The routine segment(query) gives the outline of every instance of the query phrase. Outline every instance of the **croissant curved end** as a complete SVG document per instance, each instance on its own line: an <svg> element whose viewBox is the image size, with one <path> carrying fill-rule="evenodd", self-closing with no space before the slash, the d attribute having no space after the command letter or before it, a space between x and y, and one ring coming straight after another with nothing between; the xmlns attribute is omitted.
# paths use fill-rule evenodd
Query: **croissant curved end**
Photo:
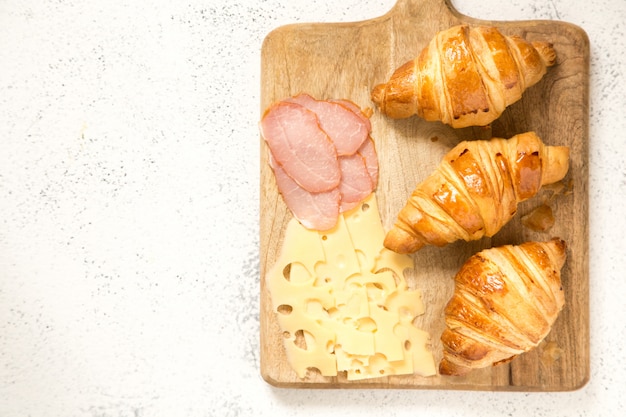
<svg viewBox="0 0 626 417"><path fill-rule="evenodd" d="M442 358L439 365L439 374L449 376L462 376L466 374L471 370L470 368L458 366L451 362L446 358Z"/></svg>
<svg viewBox="0 0 626 417"><path fill-rule="evenodd" d="M398 227L393 227L387 234L384 240L383 245L388 249L400 254L407 254L415 252L424 246L424 242L415 237Z"/></svg>
<svg viewBox="0 0 626 417"><path fill-rule="evenodd" d="M542 185L551 184L561 180L565 177L569 169L569 147L563 146L549 146L547 149L547 159L546 168L543 174L542 181Z"/></svg>
<svg viewBox="0 0 626 417"><path fill-rule="evenodd" d="M384 102L385 96L385 88L386 84L380 84L378 85L377 85L372 89L371 96L372 101L378 106L382 106Z"/></svg>
<svg viewBox="0 0 626 417"><path fill-rule="evenodd" d="M556 64L556 52L554 49L552 44L547 42L536 41L532 43L533 47L537 50L546 67L550 67Z"/></svg>
<svg viewBox="0 0 626 417"><path fill-rule="evenodd" d="M546 243L546 246L551 253L552 251L552 256L555 263L559 268L562 268L566 261L566 257L567 243L562 239L558 237L554 237Z"/></svg>

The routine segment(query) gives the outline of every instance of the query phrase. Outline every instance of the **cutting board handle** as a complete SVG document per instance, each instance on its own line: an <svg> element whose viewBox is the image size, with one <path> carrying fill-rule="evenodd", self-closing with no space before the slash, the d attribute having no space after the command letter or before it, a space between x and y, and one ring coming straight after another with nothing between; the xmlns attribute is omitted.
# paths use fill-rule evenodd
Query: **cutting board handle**
<svg viewBox="0 0 626 417"><path fill-rule="evenodd" d="M453 16L460 18L461 16L457 10L453 6L449 0L397 0L390 13L394 15L407 17L408 16L415 18L426 18L438 20L445 18L449 18Z"/></svg>

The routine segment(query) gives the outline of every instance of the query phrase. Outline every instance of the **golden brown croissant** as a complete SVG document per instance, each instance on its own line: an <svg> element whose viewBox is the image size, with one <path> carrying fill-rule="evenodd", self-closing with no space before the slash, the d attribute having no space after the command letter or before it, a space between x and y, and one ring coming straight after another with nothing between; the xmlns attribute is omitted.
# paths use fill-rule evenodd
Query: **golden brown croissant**
<svg viewBox="0 0 626 417"><path fill-rule="evenodd" d="M467 241L479 239L484 236L494 236L516 213L518 203L535 195L543 185L559 181L566 175L569 165L569 148L560 146L546 146L534 132L527 132L508 139L495 138L487 141L481 140L461 142L445 155L441 163L434 172L415 188L392 228L385 237L384 246L398 253L412 253L426 245L442 246L460 239Z"/></svg>
<svg viewBox="0 0 626 417"><path fill-rule="evenodd" d="M442 332L443 356L438 371L443 375L462 375L472 370L506 362L518 355L536 347L549 332L564 304L564 296L561 284L560 271L566 259L566 243L558 237L546 242L527 242L517 246L509 245L485 250L473 256L464 264L455 277L455 291L445 308L446 329Z"/></svg>
<svg viewBox="0 0 626 417"><path fill-rule="evenodd" d="M455 128L487 125L499 117L506 107L519 100L525 90L539 81L546 72L547 67L554 65L557 56L551 44L544 42L529 42L517 36L505 36L494 27L481 27L471 28L466 25L459 25L438 33L419 56L398 68L392 75L387 83L374 87L371 96L382 112L392 118L405 118L415 114L429 121L441 121Z"/></svg>

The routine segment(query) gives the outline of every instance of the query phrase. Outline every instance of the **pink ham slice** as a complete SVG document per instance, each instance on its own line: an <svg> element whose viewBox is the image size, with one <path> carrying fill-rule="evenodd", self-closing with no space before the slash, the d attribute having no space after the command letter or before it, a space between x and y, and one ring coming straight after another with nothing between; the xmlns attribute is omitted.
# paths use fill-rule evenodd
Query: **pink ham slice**
<svg viewBox="0 0 626 417"><path fill-rule="evenodd" d="M370 136L358 150L357 153L362 156L365 161L366 166L372 181L372 191L377 187L379 171L377 155L374 142Z"/></svg>
<svg viewBox="0 0 626 417"><path fill-rule="evenodd" d="M371 124L370 120L363 112L359 106L355 103L349 100L343 99L339 99L337 100L330 100L333 102L338 103L349 109L357 115L362 121L365 125L368 132L371 132Z"/></svg>
<svg viewBox="0 0 626 417"><path fill-rule="evenodd" d="M355 207L363 200L373 192L373 183L366 165L365 160L358 152L353 155L339 157L339 163L342 174L342 180L339 186L339 190L341 194L341 200L340 211L345 212Z"/></svg>
<svg viewBox="0 0 626 417"><path fill-rule="evenodd" d="M281 102L274 105L267 110L260 123L261 134L267 143L275 160L296 183L307 191L312 192L322 192L331 190L339 185L341 177L335 146L325 132L321 130L315 113L296 103Z"/></svg>
<svg viewBox="0 0 626 417"><path fill-rule="evenodd" d="M322 100L317 100L307 94L300 94L296 96L288 99L287 101L299 104L314 112L318 118L320 126L332 140L339 156L348 155L353 155L368 137L369 133L369 123L364 123L362 114L357 114L352 110L347 107L337 102Z"/></svg>
<svg viewBox="0 0 626 417"><path fill-rule="evenodd" d="M323 192L317 193L311 193L301 187L270 157L270 164L273 169L279 191L295 218L298 219L303 226L309 229L322 231L330 229L335 226L339 213L340 200L341 196L338 188Z"/></svg>

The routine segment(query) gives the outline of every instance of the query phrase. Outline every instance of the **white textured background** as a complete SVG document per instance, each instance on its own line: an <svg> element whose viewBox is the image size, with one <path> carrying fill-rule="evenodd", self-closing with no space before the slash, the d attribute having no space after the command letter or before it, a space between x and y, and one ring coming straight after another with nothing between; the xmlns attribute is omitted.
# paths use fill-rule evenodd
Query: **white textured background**
<svg viewBox="0 0 626 417"><path fill-rule="evenodd" d="M353 21L381 16L393 7L395 0L361 0L127 1L0 0L0 417L294 416L380 416L610 416L626 414L625 308L626 256L624 248L626 192L625 136L626 128L626 2L622 0L511 0L453 0L454 6L465 15L494 20L552 19L572 22L586 29L591 42L590 151L591 380L581 391L548 394L421 391L321 391L273 389L260 379L258 368L258 182L259 52L264 35L280 25L308 21Z"/></svg>

